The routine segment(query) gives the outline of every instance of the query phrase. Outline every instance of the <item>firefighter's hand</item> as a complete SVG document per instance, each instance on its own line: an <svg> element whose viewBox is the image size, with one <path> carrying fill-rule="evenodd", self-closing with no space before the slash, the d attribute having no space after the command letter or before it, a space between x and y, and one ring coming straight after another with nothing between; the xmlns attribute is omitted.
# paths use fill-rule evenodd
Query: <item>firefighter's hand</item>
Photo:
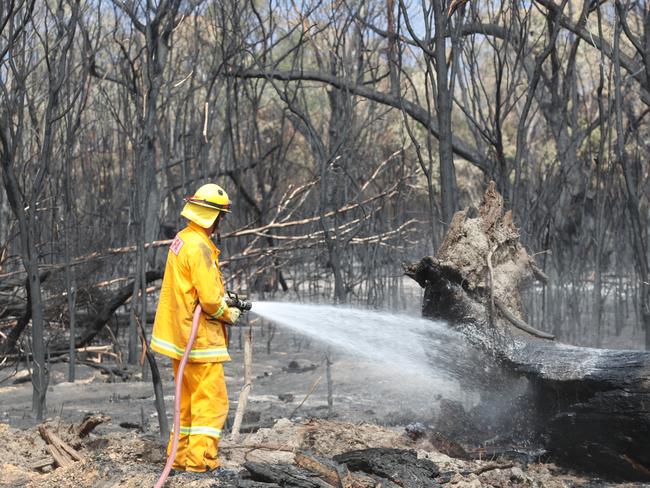
<svg viewBox="0 0 650 488"><path fill-rule="evenodd" d="M229 315L230 319L229 324L233 325L237 322L241 314L241 312L238 308L234 307L229 307Z"/></svg>

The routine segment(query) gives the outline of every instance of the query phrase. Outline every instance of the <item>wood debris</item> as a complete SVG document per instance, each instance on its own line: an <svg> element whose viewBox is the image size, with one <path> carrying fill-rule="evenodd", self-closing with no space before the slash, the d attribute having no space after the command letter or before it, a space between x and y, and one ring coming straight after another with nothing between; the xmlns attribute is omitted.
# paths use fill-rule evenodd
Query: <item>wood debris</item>
<svg viewBox="0 0 650 488"><path fill-rule="evenodd" d="M29 465L31 469L36 470L41 470L54 464L55 463L55 459L54 458L50 456L46 456L33 462Z"/></svg>
<svg viewBox="0 0 650 488"><path fill-rule="evenodd" d="M335 486L343 488L375 488L377 481L367 476L355 473L351 473L345 465L339 465L331 460L321 458L302 452L295 453L295 464L317 474L328 483Z"/></svg>
<svg viewBox="0 0 650 488"><path fill-rule="evenodd" d="M68 467L78 461L82 461L85 459L73 448L52 431L47 429L44 425L40 425L38 428L39 433L47 445L47 449L58 466L63 467Z"/></svg>

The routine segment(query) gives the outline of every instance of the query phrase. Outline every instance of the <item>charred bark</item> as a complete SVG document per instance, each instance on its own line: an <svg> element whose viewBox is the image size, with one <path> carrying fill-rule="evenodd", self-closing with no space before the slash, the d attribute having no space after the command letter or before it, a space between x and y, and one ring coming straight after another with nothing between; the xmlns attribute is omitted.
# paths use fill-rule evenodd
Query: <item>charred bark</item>
<svg viewBox="0 0 650 488"><path fill-rule="evenodd" d="M384 448L371 448L343 453L328 459L302 452L295 453L295 464L270 464L247 461L244 465L250 474L251 479L258 482L273 483L284 487L307 488L327 488L340 487L373 488L377 486L388 488L430 488L441 486L439 478L440 473L436 465L428 459L418 459L416 452L411 450Z"/></svg>
<svg viewBox="0 0 650 488"><path fill-rule="evenodd" d="M428 459L419 459L414 451L386 448L372 448L353 451L334 456L334 460L339 463L344 464L352 471L361 471L390 481L398 486L404 487L419 488L442 486L435 480L440 473L436 465Z"/></svg>
<svg viewBox="0 0 650 488"><path fill-rule="evenodd" d="M276 465L266 464L248 461L243 466L248 470L253 481L268 483L276 483L282 487L293 488L333 488L333 486L317 477L310 471L302 468L291 465L284 465L280 464Z"/></svg>
<svg viewBox="0 0 650 488"><path fill-rule="evenodd" d="M538 438L557 462L618 478L633 480L650 480L650 391L650 353L642 351L595 349L565 345L526 329L518 290L528 281L544 277L520 243L509 212L503 215L502 199L491 184L477 213L466 210L456 213L443 243L435 257L426 257L405 271L425 289L422 310L423 316L447 321L464 335L474 347L485 353L482 357L508 372L528 378L534 407L529 419ZM493 266L488 270L488 256L492 252ZM490 314L492 298L498 305Z"/></svg>

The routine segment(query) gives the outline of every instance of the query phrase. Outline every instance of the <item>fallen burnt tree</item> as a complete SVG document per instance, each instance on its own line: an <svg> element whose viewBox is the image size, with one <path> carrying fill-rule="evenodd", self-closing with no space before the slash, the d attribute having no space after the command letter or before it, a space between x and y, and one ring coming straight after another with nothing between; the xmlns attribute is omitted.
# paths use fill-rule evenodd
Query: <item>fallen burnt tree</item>
<svg viewBox="0 0 650 488"><path fill-rule="evenodd" d="M108 299L104 302L101 308L93 315L88 317L84 317L80 322L80 328L83 332L76 342L77 347L87 346L104 327L119 307L123 305L132 296L134 286L133 279L119 289ZM163 271L156 269L147 271L145 275L145 280L147 284L163 278Z"/></svg>
<svg viewBox="0 0 650 488"><path fill-rule="evenodd" d="M115 290L106 292L99 291L99 287L91 287L85 290L85 295L92 295L97 305L84 312L77 312L77 328L80 332L75 342L77 348L83 348L89 345L113 317L119 307L123 306L132 296L134 287L133 280L129 280L125 285ZM16 323L11 329L0 349L2 356L9 357L13 354L17 358L23 357L23 353L16 350L17 342L31 319L31 302L27 291L27 299L25 304L18 310L21 314ZM53 341L49 347L49 355L53 357L68 354L69 348L67 338L63 340ZM45 311L46 317L60 317L62 308L60 302L61 297L57 297L45 302L48 306ZM162 270L154 269L146 272L145 279L147 284L162 278L163 274ZM13 309L6 306L0 318L10 315ZM50 271L46 271L41 274L41 283L50 275Z"/></svg>
<svg viewBox="0 0 650 488"><path fill-rule="evenodd" d="M469 342L480 351L482 360L491 361L503 370L528 378L533 407L527 418L538 438L557 462L614 477L635 480L650 480L650 352L582 348L556 343L552 335L526 325L520 297L520 288L534 279L547 280L521 244L510 212L503 213L503 201L491 182L479 210L467 209L456 213L444 241L435 257L427 257L407 268L406 273L425 289L422 312L425 317L445 320L465 335Z"/></svg>

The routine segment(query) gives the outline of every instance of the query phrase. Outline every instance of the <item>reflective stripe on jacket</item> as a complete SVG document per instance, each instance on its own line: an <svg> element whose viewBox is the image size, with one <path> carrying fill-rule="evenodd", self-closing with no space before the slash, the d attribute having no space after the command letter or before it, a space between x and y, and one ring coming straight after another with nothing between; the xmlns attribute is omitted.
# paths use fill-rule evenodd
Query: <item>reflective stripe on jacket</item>
<svg viewBox="0 0 650 488"><path fill-rule="evenodd" d="M174 359L181 359L189 337L195 308L200 302L203 312L200 318L197 336L190 354L190 362L222 362L231 360L227 349L224 323L230 323L230 313L225 301L224 285L218 263L219 251L202 228L191 222L188 226L177 234L169 249L163 281L151 339L151 349Z"/></svg>

